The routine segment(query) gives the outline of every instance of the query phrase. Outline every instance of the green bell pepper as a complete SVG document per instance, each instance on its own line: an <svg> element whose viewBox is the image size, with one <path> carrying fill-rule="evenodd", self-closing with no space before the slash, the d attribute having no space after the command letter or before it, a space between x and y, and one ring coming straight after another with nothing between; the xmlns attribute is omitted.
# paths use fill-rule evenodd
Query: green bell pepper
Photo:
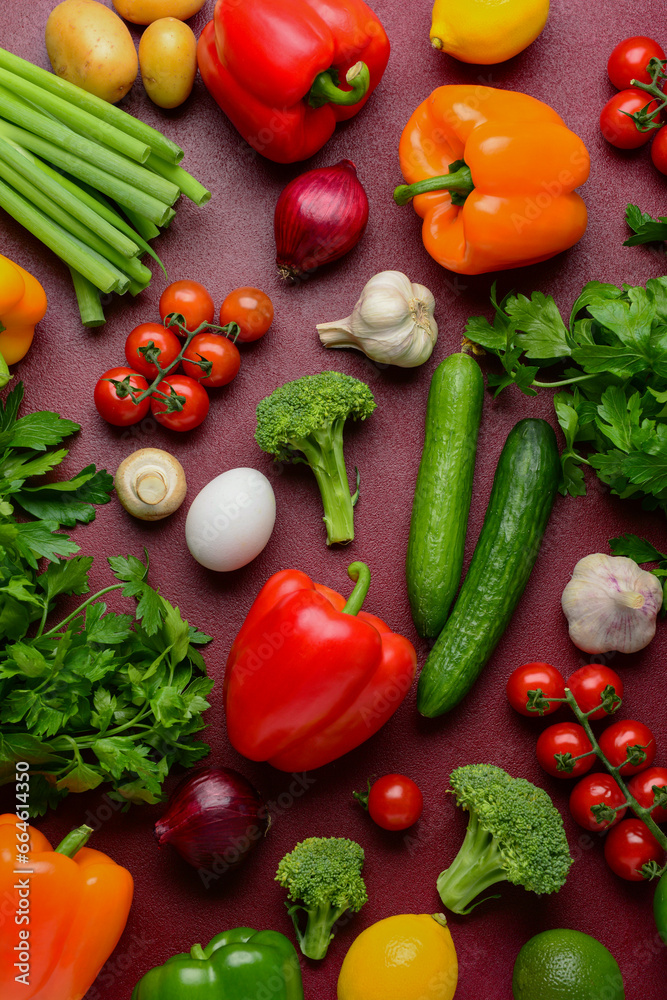
<svg viewBox="0 0 667 1000"><path fill-rule="evenodd" d="M196 943L189 953L175 955L163 965L152 969L137 983L132 995L132 1000L251 1000L304 1000L303 989L298 957L295 948L284 935L270 930L257 932L250 928L238 928L221 933L213 938L206 948Z"/></svg>

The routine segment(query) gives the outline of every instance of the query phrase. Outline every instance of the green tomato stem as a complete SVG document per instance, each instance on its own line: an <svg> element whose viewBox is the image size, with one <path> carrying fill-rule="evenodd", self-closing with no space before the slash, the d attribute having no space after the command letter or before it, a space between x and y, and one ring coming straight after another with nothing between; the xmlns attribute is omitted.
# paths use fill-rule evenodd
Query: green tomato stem
<svg viewBox="0 0 667 1000"><path fill-rule="evenodd" d="M626 801L637 817L645 823L663 849L667 852L667 836L652 818L652 810L641 806L629 790L620 773L620 769L627 761L616 767L612 766L599 745L589 721L589 716L603 706L598 706L590 712L585 713L580 710L575 698L570 689L566 687L566 700L577 719L584 729L594 752L601 762L613 777L624 796Z"/></svg>

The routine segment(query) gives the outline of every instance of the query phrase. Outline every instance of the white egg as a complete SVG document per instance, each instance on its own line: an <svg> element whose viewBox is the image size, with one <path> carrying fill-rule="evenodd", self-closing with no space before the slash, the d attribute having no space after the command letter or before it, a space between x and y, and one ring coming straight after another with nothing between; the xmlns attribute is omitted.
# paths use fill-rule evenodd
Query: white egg
<svg viewBox="0 0 667 1000"><path fill-rule="evenodd" d="M273 531L276 514L275 496L269 480L257 470L250 468L236 468L228 471L216 477L201 490L192 503L187 516L185 529L187 545L192 555L201 565L216 571L231 571L247 565L265 548Z"/></svg>

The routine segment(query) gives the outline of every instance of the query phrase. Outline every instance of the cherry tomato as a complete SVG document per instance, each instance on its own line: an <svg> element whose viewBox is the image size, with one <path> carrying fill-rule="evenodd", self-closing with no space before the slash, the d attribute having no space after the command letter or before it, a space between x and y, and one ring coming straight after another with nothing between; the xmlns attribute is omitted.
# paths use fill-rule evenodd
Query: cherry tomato
<svg viewBox="0 0 667 1000"><path fill-rule="evenodd" d="M650 767L633 777L628 784L628 789L640 805L648 809L653 805L654 799L653 786L663 787L667 786L667 768L661 767ZM656 807L651 814L654 821L658 823L667 822L667 808L661 807Z"/></svg>
<svg viewBox="0 0 667 1000"><path fill-rule="evenodd" d="M582 712L587 713L602 703L602 691L609 686L613 687L617 695L622 699L623 695L623 683L620 677L611 669L601 664L590 664L576 670L567 680L567 686L574 696L578 706ZM609 713L601 708L588 717L594 720L606 717Z"/></svg>
<svg viewBox="0 0 667 1000"><path fill-rule="evenodd" d="M537 741L536 750L538 760L543 769L553 776L565 779L578 777L590 770L596 760L595 755L584 757L576 762L572 771L559 770L554 758L555 754L570 754L574 757L578 757L592 750L591 744L583 727L575 723L564 722L552 725L543 731Z"/></svg>
<svg viewBox="0 0 667 1000"><path fill-rule="evenodd" d="M651 861L661 862L663 854L662 848L647 826L640 819L624 819L609 832L605 840L604 850L605 858L609 866L618 876L631 881L642 881L641 867Z"/></svg>
<svg viewBox="0 0 667 1000"><path fill-rule="evenodd" d="M94 402L99 414L108 422L116 426L127 426L137 423L145 417L148 411L150 403L148 397L139 404L135 404L130 396L119 398L113 383L106 380L113 379L120 381L131 375L129 386L142 390L148 389L148 384L145 378L132 369L125 367L114 367L103 374L97 382L94 391Z"/></svg>
<svg viewBox="0 0 667 1000"><path fill-rule="evenodd" d="M651 158L654 165L662 174L667 174L667 129L663 126L655 135L651 147Z"/></svg>
<svg viewBox="0 0 667 1000"><path fill-rule="evenodd" d="M143 323L132 330L128 336L125 346L125 353L128 364L145 377L152 380L157 376L158 370L155 364L147 361L139 349L148 346L152 342L159 351L158 361L163 369L168 367L179 355L181 348L180 342L174 333L158 323Z"/></svg>
<svg viewBox="0 0 667 1000"><path fill-rule="evenodd" d="M220 326L225 326L231 322L236 322L240 328L237 340L244 343L254 341L262 337L270 327L274 314L274 310L272 302L268 295L259 289L251 287L240 287L229 294L223 302L220 312Z"/></svg>
<svg viewBox="0 0 667 1000"><path fill-rule="evenodd" d="M421 816L423 808L423 796L417 785L409 778L401 774L389 774L375 781L371 787L368 797L368 811L375 824L386 830L403 830L413 825Z"/></svg>
<svg viewBox="0 0 667 1000"><path fill-rule="evenodd" d="M628 810L624 808L618 811L615 817L611 822L605 821L598 822L591 810L592 805L603 804L613 809L623 805L625 798L614 778L610 774L604 773L588 774L580 780L574 788L570 797L569 804L571 813L576 822L585 829L598 832L616 825L623 817Z"/></svg>
<svg viewBox="0 0 667 1000"><path fill-rule="evenodd" d="M619 720L608 727L601 735L598 741L601 749L614 768L621 765L628 755L628 747L635 746L642 746L646 755L645 761L635 764L626 763L620 770L620 775L636 774L646 769L653 763L656 752L656 745L654 736L650 729L642 723L632 720Z"/></svg>
<svg viewBox="0 0 667 1000"><path fill-rule="evenodd" d="M202 323L213 323L215 309L213 300L205 287L198 282L191 280L180 280L170 284L161 295L159 303L159 312L163 322L169 314L179 314L185 318L184 326L191 332L198 328Z"/></svg>
<svg viewBox="0 0 667 1000"><path fill-rule="evenodd" d="M665 60L665 53L657 41L644 36L633 36L622 41L614 48L609 58L607 68L610 81L619 91L631 87L633 79L646 84L652 81L646 69L650 59L654 57Z"/></svg>
<svg viewBox="0 0 667 1000"><path fill-rule="evenodd" d="M230 383L236 376L240 368L241 358L238 349L232 341L225 336L211 332L205 332L194 336L184 353L183 369L186 374L200 382L204 386L219 387ZM213 363L210 376L204 376L202 368L192 362L198 361L203 358Z"/></svg>
<svg viewBox="0 0 667 1000"><path fill-rule="evenodd" d="M525 716L548 715L552 714L562 706L558 701L537 711L531 711L526 707L528 700L528 692L532 690L541 689L546 699L555 698L565 698L565 683L561 674L556 668L547 663L539 662L531 662L516 668L510 676L507 683L507 696L511 705L516 711Z"/></svg>
<svg viewBox="0 0 667 1000"><path fill-rule="evenodd" d="M151 398L151 410L156 420L162 425L172 430L179 431L188 431L196 427L203 422L208 412L209 406L209 398L205 389L195 380L184 375L177 374L168 376L158 384L157 391L164 392L170 395L170 386L180 396L186 397L183 409L170 412L166 411L166 401L158 397Z"/></svg>
<svg viewBox="0 0 667 1000"><path fill-rule="evenodd" d="M649 142L653 135L654 130L640 131L628 115L639 111L650 103L652 109L657 107L657 101L644 92L636 88L630 88L620 92L610 99L604 107L600 116L600 128L603 136L613 146L623 149L631 149L640 147Z"/></svg>

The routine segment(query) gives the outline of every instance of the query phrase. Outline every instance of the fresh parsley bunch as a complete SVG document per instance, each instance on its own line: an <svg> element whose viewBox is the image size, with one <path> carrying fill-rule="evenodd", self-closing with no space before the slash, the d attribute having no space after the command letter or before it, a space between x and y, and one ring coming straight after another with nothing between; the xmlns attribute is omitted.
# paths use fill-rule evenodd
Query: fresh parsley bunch
<svg viewBox="0 0 667 1000"><path fill-rule="evenodd" d="M493 288L492 301L496 313L492 323L483 317L471 318L465 331L469 340L499 357L504 372L488 376L497 393L513 383L526 395L535 395L540 388L571 389L554 394L555 411L567 443L562 456L563 476L561 493L585 495L583 465L591 466L616 496L641 498L646 508L667 510L667 277L648 281L646 287L615 286L594 281L588 283L575 303L566 326L553 298L537 291L530 296L509 294L498 304ZM542 368L560 366L559 377L551 382L536 379Z"/></svg>
<svg viewBox="0 0 667 1000"><path fill-rule="evenodd" d="M30 811L39 815L70 792L83 792L109 781L114 796L126 802L156 802L165 776L174 762L190 766L207 754L209 748L194 737L204 726L201 715L214 682L205 676L205 664L197 647L210 639L188 624L174 607L146 582L148 564L132 556L108 559L116 582L86 599L61 621L47 628L58 596L89 594L88 575L94 559L73 554L80 548L60 529L95 518L95 505L108 502L112 477L91 465L69 480L38 484L32 480L56 467L68 455L65 449L51 450L80 427L48 411L17 417L24 390L20 384L0 407L0 779L0 784L14 780L16 760L32 764ZM110 613L102 597L116 589L137 601L134 615ZM35 520L16 520L15 511Z"/></svg>

